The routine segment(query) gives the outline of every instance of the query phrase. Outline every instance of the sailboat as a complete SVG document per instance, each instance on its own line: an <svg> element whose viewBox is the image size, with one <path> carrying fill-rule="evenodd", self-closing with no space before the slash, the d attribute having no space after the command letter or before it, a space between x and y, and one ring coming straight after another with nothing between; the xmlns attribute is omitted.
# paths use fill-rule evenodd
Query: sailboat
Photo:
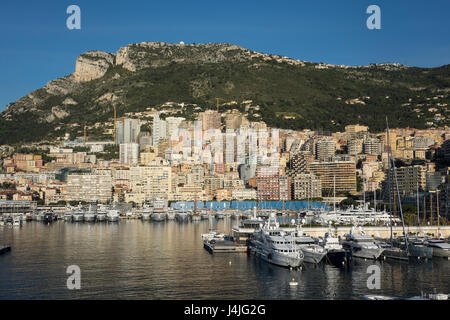
<svg viewBox="0 0 450 320"><path fill-rule="evenodd" d="M399 208L403 230L403 234L406 235L405 230L403 214L401 201L399 192L398 187L398 182L396 172L395 163L391 153L389 131L388 121L386 117L387 132L388 164L388 190L389 198L390 220L390 243L383 242L379 242L379 245L384 248L382 255L384 259L388 258L392 259L405 260L409 260L409 244L407 239L405 236L405 245L400 247L393 246L392 229L392 215L391 186L392 188L391 179L391 172L394 172L395 185L397 193L398 198ZM394 194L394 198L397 196Z"/></svg>
<svg viewBox="0 0 450 320"><path fill-rule="evenodd" d="M389 187L390 211L392 217L392 211L391 194L390 190L391 186L391 169L394 176L396 192L393 197L397 196L403 231L403 236L398 237L397 239L393 239L392 234L392 219L390 224L391 232L390 242L391 248L385 248L385 256L390 258L401 259L405 260L409 257L413 257L431 259L432 257L432 248L427 247L420 237L413 237L406 234L405 229L402 207L395 164L394 159L392 158L389 141L389 128L387 124L388 159L389 171L388 177Z"/></svg>

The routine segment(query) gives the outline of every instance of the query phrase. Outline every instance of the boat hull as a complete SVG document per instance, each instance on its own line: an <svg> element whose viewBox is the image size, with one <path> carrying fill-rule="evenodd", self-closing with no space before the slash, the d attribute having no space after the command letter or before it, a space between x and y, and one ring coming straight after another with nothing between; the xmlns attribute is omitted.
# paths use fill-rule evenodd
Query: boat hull
<svg viewBox="0 0 450 320"><path fill-rule="evenodd" d="M375 260L379 258L384 250L383 248L372 249L368 248L352 247L350 247L353 258L354 257L365 259L373 259Z"/></svg>
<svg viewBox="0 0 450 320"><path fill-rule="evenodd" d="M55 220L53 216L54 215L45 215L43 219L43 222L46 223L51 223Z"/></svg>
<svg viewBox="0 0 450 320"><path fill-rule="evenodd" d="M325 260L334 265L339 266L344 265L350 262L352 256L350 251L344 250L329 250L326 255Z"/></svg>
<svg viewBox="0 0 450 320"><path fill-rule="evenodd" d="M399 248L385 248L385 249L382 254L382 257L385 258L393 259L398 260L405 260L405 261L409 260L409 255L407 251Z"/></svg>
<svg viewBox="0 0 450 320"><path fill-rule="evenodd" d="M263 260L274 265L290 268L297 268L301 266L303 262L304 258L303 256L297 257L290 256L281 254L277 252L267 250L263 248L253 241L251 241L248 249L250 253Z"/></svg>
<svg viewBox="0 0 450 320"><path fill-rule="evenodd" d="M74 222L82 222L84 221L84 217L81 215L73 215L72 220Z"/></svg>
<svg viewBox="0 0 450 320"><path fill-rule="evenodd" d="M159 222L161 222L166 220L166 214L153 213L151 216L152 221Z"/></svg>
<svg viewBox="0 0 450 320"><path fill-rule="evenodd" d="M316 264L320 263L322 260L326 255L326 251L320 252L318 252L311 250L308 248L301 247L302 251L304 255L304 262Z"/></svg>
<svg viewBox="0 0 450 320"><path fill-rule="evenodd" d="M427 247L425 246L409 245L409 253L411 257L421 258L428 259L432 259L433 255L433 248Z"/></svg>
<svg viewBox="0 0 450 320"><path fill-rule="evenodd" d="M433 256L435 257L450 258L450 250L434 247L432 248L433 252Z"/></svg>
<svg viewBox="0 0 450 320"><path fill-rule="evenodd" d="M188 215L176 215L176 219L181 222L183 222L188 221L189 217Z"/></svg>
<svg viewBox="0 0 450 320"><path fill-rule="evenodd" d="M85 215L84 217L84 221L87 222L95 222L95 217L96 219L95 215Z"/></svg>
<svg viewBox="0 0 450 320"><path fill-rule="evenodd" d="M175 213L171 212L170 211L167 215L167 219L170 220L174 220L175 218Z"/></svg>

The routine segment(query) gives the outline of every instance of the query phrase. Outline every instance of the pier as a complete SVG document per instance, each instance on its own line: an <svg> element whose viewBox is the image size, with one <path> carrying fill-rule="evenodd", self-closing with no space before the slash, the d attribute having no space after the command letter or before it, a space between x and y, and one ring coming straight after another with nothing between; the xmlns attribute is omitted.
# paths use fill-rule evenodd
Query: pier
<svg viewBox="0 0 450 320"><path fill-rule="evenodd" d="M226 240L217 240L213 242L204 241L204 248L211 253L228 253L232 252L236 253L241 252L246 252L247 250L247 246L237 244L232 241Z"/></svg>

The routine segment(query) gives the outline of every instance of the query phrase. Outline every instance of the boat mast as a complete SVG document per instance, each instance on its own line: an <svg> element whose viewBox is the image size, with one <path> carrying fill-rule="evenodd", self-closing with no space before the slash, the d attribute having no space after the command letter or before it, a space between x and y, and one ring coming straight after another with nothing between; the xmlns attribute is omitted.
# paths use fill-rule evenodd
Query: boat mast
<svg viewBox="0 0 450 320"><path fill-rule="evenodd" d="M334 213L336 213L336 198L335 183L335 174L333 177L333 203Z"/></svg>
<svg viewBox="0 0 450 320"><path fill-rule="evenodd" d="M362 178L363 186L363 208L364 210L366 205L365 190L365 183L364 174Z"/></svg>
<svg viewBox="0 0 450 320"><path fill-rule="evenodd" d="M395 184L396 191L398 200L402 224L403 232L405 239L406 248L407 252L409 252L409 248L407 236L405 230L404 220L402 208L401 200L399 191L398 182L395 164L392 158L392 165L394 174ZM387 124L387 130L389 130L388 123ZM392 229L392 223L391 225L391 231ZM387 119L386 117L386 121L387 123Z"/></svg>
<svg viewBox="0 0 450 320"><path fill-rule="evenodd" d="M391 163L390 150L391 150L389 134L389 129L387 120L387 116L386 118L387 130L387 142L388 162L388 189L389 203L390 231L390 236L391 244L393 239L392 226L392 201L391 182Z"/></svg>
<svg viewBox="0 0 450 320"><path fill-rule="evenodd" d="M417 180L416 193L417 209L417 222L419 227L420 223L420 210L419 205L420 207L419 202L419 185Z"/></svg>
<svg viewBox="0 0 450 320"><path fill-rule="evenodd" d="M437 216L438 221L437 228L438 237L440 240L440 213L439 208L440 210L439 205L439 189L437 189L436 192L436 200L437 204L436 202Z"/></svg>
<svg viewBox="0 0 450 320"><path fill-rule="evenodd" d="M374 189L374 210L376 213L377 209L376 196L376 186Z"/></svg>

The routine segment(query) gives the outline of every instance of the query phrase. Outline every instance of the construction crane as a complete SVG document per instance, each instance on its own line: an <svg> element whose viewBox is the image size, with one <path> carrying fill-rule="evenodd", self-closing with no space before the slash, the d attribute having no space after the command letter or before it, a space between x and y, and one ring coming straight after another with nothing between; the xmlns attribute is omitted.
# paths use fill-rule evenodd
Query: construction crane
<svg viewBox="0 0 450 320"><path fill-rule="evenodd" d="M217 104L216 102L217 110L218 114L219 112L219 100L221 100L226 101L224 99L220 98L216 98L216 100Z"/></svg>

